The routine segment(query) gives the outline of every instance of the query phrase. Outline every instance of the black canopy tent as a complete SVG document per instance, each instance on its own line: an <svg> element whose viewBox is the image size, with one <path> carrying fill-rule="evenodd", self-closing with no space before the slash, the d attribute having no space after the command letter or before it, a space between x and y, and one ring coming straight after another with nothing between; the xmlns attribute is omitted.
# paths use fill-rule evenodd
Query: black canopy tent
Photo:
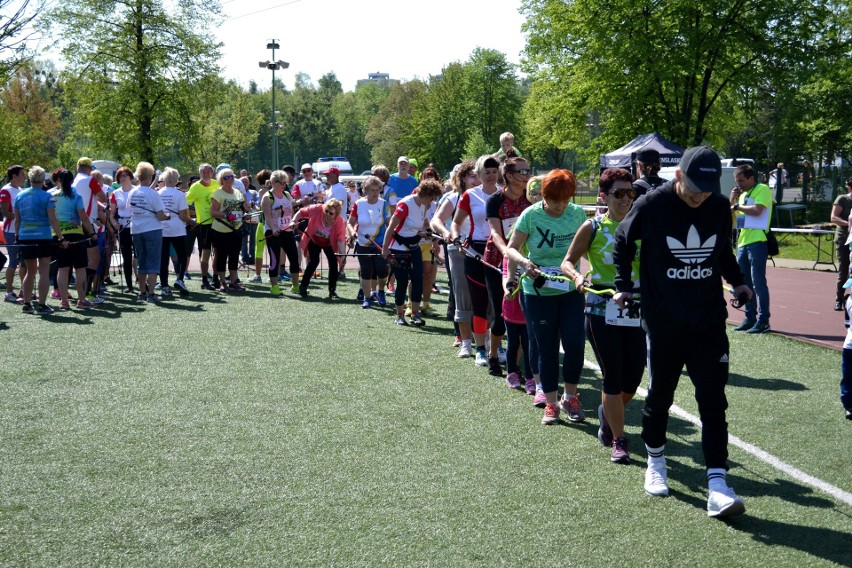
<svg viewBox="0 0 852 568"><path fill-rule="evenodd" d="M657 132L638 136L627 144L616 150L600 156L600 166L601 170L608 168L624 168L632 171L632 166L638 152L649 149L657 150L660 155L660 162L662 167L677 166L684 152L683 148L664 138Z"/></svg>

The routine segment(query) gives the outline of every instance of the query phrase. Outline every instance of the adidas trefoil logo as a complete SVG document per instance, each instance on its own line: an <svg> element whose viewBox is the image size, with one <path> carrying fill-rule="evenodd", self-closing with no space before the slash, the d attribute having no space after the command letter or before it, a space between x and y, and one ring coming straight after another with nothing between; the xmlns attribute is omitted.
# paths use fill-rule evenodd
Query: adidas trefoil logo
<svg viewBox="0 0 852 568"><path fill-rule="evenodd" d="M717 238L715 234L702 243L701 238L695 226L691 224L685 244L670 235L665 239L673 256L688 266L680 269L674 268L668 269L667 275L670 279L687 280L709 278L713 272L711 268L702 268L698 266L690 269L690 265L698 265L707 259L711 255L716 243Z"/></svg>

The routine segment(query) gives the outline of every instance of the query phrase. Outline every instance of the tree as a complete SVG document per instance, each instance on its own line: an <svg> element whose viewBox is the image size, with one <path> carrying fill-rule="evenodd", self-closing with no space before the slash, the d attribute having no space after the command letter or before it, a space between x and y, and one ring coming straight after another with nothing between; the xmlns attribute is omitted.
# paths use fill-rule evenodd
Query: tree
<svg viewBox="0 0 852 568"><path fill-rule="evenodd" d="M40 77L29 64L23 64L6 87L0 93L0 163L3 171L12 163L28 164L39 164L46 168L56 163L56 156L59 146L60 124L57 110L52 107Z"/></svg>
<svg viewBox="0 0 852 568"><path fill-rule="evenodd" d="M4 80L29 58L26 53L25 46L32 33L27 32L35 19L40 15L46 4L46 0L0 0L0 80Z"/></svg>
<svg viewBox="0 0 852 568"><path fill-rule="evenodd" d="M473 105L474 113L473 117L474 125L482 135L484 139L496 149L499 145L499 135L506 131L517 132L518 118L522 104L514 65L507 61L505 54L492 49L475 48L467 63L468 71L469 96Z"/></svg>
<svg viewBox="0 0 852 568"><path fill-rule="evenodd" d="M226 88L219 90L220 95L217 107L213 111L211 119L205 123L202 137L207 143L207 155L211 157L211 162L226 162L236 164L241 156L255 145L264 122L264 117L254 104L250 95L234 83L229 83Z"/></svg>
<svg viewBox="0 0 852 568"><path fill-rule="evenodd" d="M221 9L218 0L180 0L171 4L172 10L167 10L161 0L68 0L60 4L41 25L46 29L58 23L63 33L54 34L60 39L68 66L65 74L79 132L90 140L95 150L129 163L140 159L155 162L163 155L173 155L176 147L186 156L198 156L201 125L193 118L205 97L201 95L215 74L220 44L211 42L206 35L196 31L195 23L215 21Z"/></svg>
<svg viewBox="0 0 852 568"><path fill-rule="evenodd" d="M370 121L365 140L372 146L372 160L374 164L383 163L392 167L395 163L398 156L408 154L416 137L413 119L418 100L425 96L427 88L426 83L420 80L414 80L393 85L389 94L382 104L380 110Z"/></svg>
<svg viewBox="0 0 852 568"><path fill-rule="evenodd" d="M603 134L589 153L624 143L638 133L657 131L685 146L704 143L714 108L726 94L751 85L771 73L777 83L789 82L793 63L809 59L808 42L824 13L816 3L781 0L769 3L758 0L720 0L712 3L677 0L662 3L640 0L601 3L594 0L523 0L522 10L528 18L523 30L527 33L526 64L529 71L557 82L559 89L551 94L565 101L565 107L581 109L586 116L598 111ZM583 117L575 116L571 131L584 130Z"/></svg>

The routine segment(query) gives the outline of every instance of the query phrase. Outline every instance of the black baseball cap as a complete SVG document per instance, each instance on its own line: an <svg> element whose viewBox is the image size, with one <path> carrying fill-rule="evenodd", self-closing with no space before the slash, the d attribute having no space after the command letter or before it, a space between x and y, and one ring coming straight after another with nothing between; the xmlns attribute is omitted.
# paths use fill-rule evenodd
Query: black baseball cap
<svg viewBox="0 0 852 568"><path fill-rule="evenodd" d="M651 164L660 162L660 155L658 151L654 149L645 149L638 152L636 156L636 160L646 164Z"/></svg>
<svg viewBox="0 0 852 568"><path fill-rule="evenodd" d="M679 169L687 181L687 189L697 188L699 192L721 193L720 180L722 172L721 160L716 152L707 146L700 146L687 149L680 160Z"/></svg>

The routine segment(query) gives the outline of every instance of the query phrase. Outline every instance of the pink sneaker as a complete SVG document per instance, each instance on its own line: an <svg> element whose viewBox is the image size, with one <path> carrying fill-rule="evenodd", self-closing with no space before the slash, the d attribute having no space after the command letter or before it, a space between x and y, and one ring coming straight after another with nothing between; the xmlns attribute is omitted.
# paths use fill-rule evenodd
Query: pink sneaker
<svg viewBox="0 0 852 568"><path fill-rule="evenodd" d="M53 299L59 299L61 298L60 291L57 289L53 289L50 296Z"/></svg>
<svg viewBox="0 0 852 568"><path fill-rule="evenodd" d="M514 389L521 390L523 389L520 378L518 374L513 372L507 375L506 380L507 385L510 389Z"/></svg>
<svg viewBox="0 0 852 568"><path fill-rule="evenodd" d="M540 387L536 386L535 394L534 399L534 406L540 408L545 408L546 404L546 398L543 392Z"/></svg>
<svg viewBox="0 0 852 568"><path fill-rule="evenodd" d="M84 298L77 301L77 305L76 303L77 308L83 308L85 309L94 307L94 304L87 299Z"/></svg>
<svg viewBox="0 0 852 568"><path fill-rule="evenodd" d="M559 402L560 407L567 415L570 422L581 422L585 421L585 415L580 404L579 393L576 395L569 395L565 394Z"/></svg>
<svg viewBox="0 0 852 568"><path fill-rule="evenodd" d="M62 300L60 303L60 309L65 310L69 310L71 309L69 300Z"/></svg>
<svg viewBox="0 0 852 568"><path fill-rule="evenodd" d="M536 385L534 380L532 379L527 379L525 382L525 390L526 394L531 395L535 395L536 391Z"/></svg>
<svg viewBox="0 0 852 568"><path fill-rule="evenodd" d="M542 425L550 425L557 424L559 421L560 409L558 403L547 403L545 407L544 415L542 419Z"/></svg>

